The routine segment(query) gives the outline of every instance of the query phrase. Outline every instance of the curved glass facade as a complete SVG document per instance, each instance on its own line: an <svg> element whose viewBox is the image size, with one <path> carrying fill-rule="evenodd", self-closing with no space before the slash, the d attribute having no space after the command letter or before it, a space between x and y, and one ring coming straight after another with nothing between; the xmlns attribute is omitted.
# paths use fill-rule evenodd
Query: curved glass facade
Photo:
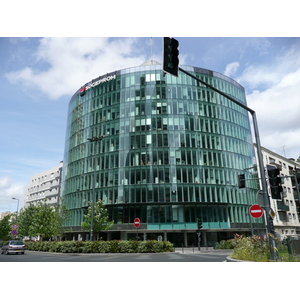
<svg viewBox="0 0 300 300"><path fill-rule="evenodd" d="M249 230L249 204L255 203L258 186L256 180L247 180L247 189L238 189L238 174L243 173L249 178L249 171L243 171L254 166L254 152L248 115L247 111L183 73L176 77L163 73L161 65L155 64L126 69L107 74L88 83L74 94L69 104L64 164L62 195L72 216L67 225L78 232L89 202L93 197L104 200L115 223L111 236L126 239L131 237L131 232L136 232L132 222L137 216L141 221L140 232L147 238L154 234L160 234L178 244L182 237L174 236L176 232L184 235L185 245L193 241L197 224L197 218L202 219L206 242L217 241L216 232L232 232L238 230ZM246 105L244 88L232 79L215 72L199 68L186 66L182 68ZM92 142L86 139L103 135L103 140ZM193 237L189 237L186 233L191 233Z"/></svg>

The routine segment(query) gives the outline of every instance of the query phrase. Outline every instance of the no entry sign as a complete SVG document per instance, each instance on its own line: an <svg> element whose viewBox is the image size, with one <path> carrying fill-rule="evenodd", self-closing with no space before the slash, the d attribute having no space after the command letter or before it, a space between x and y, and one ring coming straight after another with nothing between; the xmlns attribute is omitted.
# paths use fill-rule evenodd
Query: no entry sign
<svg viewBox="0 0 300 300"><path fill-rule="evenodd" d="M253 218L260 218L263 214L263 210L259 205L255 204L256 205L252 205L249 210L250 214Z"/></svg>
<svg viewBox="0 0 300 300"><path fill-rule="evenodd" d="M137 229L140 225L140 219L139 218L135 218L134 221L134 225Z"/></svg>

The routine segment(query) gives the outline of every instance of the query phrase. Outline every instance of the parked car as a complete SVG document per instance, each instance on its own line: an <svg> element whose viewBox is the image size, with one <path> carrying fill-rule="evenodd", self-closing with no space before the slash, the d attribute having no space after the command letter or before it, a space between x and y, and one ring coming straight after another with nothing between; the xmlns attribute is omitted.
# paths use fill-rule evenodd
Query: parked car
<svg viewBox="0 0 300 300"><path fill-rule="evenodd" d="M17 254L19 253L24 254L25 252L25 245L23 241L17 240L11 240L4 244L1 249L1 254L7 254L13 253Z"/></svg>

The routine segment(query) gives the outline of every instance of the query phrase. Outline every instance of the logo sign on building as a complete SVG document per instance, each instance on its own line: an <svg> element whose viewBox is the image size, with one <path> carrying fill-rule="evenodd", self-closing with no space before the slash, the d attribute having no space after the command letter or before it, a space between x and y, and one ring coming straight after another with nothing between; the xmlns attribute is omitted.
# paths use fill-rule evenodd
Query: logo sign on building
<svg viewBox="0 0 300 300"><path fill-rule="evenodd" d="M83 96L85 94L86 88L85 87L81 87L80 90L80 96Z"/></svg>
<svg viewBox="0 0 300 300"><path fill-rule="evenodd" d="M253 218L260 218L262 216L264 211L263 210L259 205L255 204L256 205L252 205L249 210L250 214Z"/></svg>
<svg viewBox="0 0 300 300"><path fill-rule="evenodd" d="M100 79L100 78L95 79L90 82L84 86L80 88L79 92L81 97L82 96L83 96L87 90L88 90L104 82L110 81L111 80L116 79L116 75L112 75Z"/></svg>

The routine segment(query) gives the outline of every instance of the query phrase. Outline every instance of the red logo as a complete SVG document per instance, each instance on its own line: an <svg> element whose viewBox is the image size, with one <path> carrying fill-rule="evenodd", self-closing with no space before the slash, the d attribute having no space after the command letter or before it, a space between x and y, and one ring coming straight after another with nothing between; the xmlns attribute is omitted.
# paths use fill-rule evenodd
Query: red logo
<svg viewBox="0 0 300 300"><path fill-rule="evenodd" d="M80 90L80 96L83 96L85 94L86 88L85 87L81 87Z"/></svg>

